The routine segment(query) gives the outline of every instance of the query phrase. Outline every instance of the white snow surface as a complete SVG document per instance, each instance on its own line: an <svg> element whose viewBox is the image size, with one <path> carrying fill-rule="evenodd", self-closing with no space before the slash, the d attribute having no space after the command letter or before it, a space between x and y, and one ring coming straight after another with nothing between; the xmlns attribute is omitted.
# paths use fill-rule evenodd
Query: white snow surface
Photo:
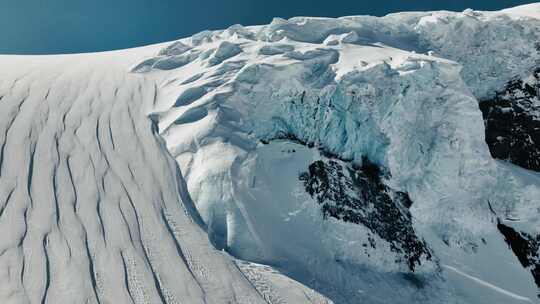
<svg viewBox="0 0 540 304"><path fill-rule="evenodd" d="M540 3L494 12L410 12L378 17L309 18L274 19L270 25L245 27L236 25L222 31L206 31L178 41L129 50L91 54L44 56L0 56L0 303L480 303L520 303L537 301L537 289L528 270L521 266L496 229L495 220L487 205L513 216L525 231L538 232L540 177L492 159L484 139L484 127L478 101L494 94L510 79L525 75L540 64ZM364 248L370 234L366 227L321 216L320 206L305 191L298 177L315 160L324 159L320 149L359 164L365 156L389 173L386 185L408 193L413 202L411 212L416 233L427 242L435 257L410 274L384 240L377 239L377 248ZM312 148L286 140L272 140L286 134L316 145Z"/></svg>
<svg viewBox="0 0 540 304"><path fill-rule="evenodd" d="M214 249L189 196L179 170L146 114L159 94L157 84L150 78L129 72L129 66L153 48L98 54L36 57L4 56L0 59L1 134L0 228L0 303L268 303L257 289L257 282L247 278L229 255ZM326 303L323 297L320 302L312 302L308 297L296 303ZM297 283L297 290L317 294ZM270 278L268 288L271 294L275 289ZM287 299L287 291L283 290L282 298ZM284 280L279 277L272 281L279 283Z"/></svg>

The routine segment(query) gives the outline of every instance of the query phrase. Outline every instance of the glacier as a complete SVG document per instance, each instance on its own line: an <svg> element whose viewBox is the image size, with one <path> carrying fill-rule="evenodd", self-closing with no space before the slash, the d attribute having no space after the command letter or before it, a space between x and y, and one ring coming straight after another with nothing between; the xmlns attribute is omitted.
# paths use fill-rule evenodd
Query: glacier
<svg viewBox="0 0 540 304"><path fill-rule="evenodd" d="M176 41L127 50L85 54L34 56L1 55L0 60L0 297L2 303L505 303L538 303L540 282L540 174L535 161L540 149L537 128L540 88L540 3L493 12L475 11L404 12L381 17L355 16L336 18L295 17L287 20L276 18L268 25L250 26L234 25L225 30L207 31Z"/></svg>

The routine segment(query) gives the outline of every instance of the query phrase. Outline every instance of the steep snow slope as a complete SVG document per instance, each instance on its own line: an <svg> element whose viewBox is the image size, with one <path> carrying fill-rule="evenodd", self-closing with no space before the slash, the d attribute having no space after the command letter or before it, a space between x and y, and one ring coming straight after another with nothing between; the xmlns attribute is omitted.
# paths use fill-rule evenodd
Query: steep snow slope
<svg viewBox="0 0 540 304"><path fill-rule="evenodd" d="M420 12L392 14L384 17L354 16L335 19L302 17L276 20L265 26L244 27L236 25L222 31L206 31L172 43L125 51L83 55L32 57L0 56L0 144L0 223L7 232L0 237L3 276L0 297L14 303L154 303L328 303L534 303L538 298L538 240L540 176L492 158L491 125L500 126L499 116L482 116L478 103L498 111L501 93L513 79L531 76L540 64L539 3L497 12ZM534 157L537 142L521 142L537 132L513 126L504 134ZM535 120L536 114L528 110L516 122ZM504 102L523 104L519 91Z"/></svg>
<svg viewBox="0 0 540 304"><path fill-rule="evenodd" d="M263 297L232 259L211 247L199 217L191 202L176 164L167 152L151 120L146 117L145 108L151 107L157 96L157 88L152 79L129 73L128 66L152 49L141 49L134 51L68 56L32 57L3 56L1 60L0 113L1 117L0 184L0 222L2 233L0 240L0 300L5 303L266 303ZM291 293L310 290L292 285ZM296 296L295 302L313 302ZM274 282L282 282L278 274Z"/></svg>

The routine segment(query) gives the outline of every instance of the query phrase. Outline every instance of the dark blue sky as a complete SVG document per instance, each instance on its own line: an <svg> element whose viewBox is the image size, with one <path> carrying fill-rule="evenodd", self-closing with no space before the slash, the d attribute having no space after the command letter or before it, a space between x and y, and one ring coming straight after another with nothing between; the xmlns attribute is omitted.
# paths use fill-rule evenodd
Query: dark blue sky
<svg viewBox="0 0 540 304"><path fill-rule="evenodd" d="M372 0L368 1L356 0L209 0L201 1L183 0L0 0L0 53L38 54L51 53L69 53L107 50L131 47L172 40L190 35L205 29L220 29L236 23L248 25L269 23L274 16L287 18L294 16L336 16L365 14L374 15L382 15L392 12L408 10L426 10L445 9L461 11L468 7L485 10L493 10L533 2L514 0L427 0Z"/></svg>

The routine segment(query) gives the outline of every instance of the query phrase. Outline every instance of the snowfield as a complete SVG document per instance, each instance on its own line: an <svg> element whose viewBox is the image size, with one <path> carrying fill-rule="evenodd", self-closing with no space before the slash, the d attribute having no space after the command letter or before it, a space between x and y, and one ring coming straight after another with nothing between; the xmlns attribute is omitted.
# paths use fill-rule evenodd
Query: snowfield
<svg viewBox="0 0 540 304"><path fill-rule="evenodd" d="M540 107L540 12L540 3L493 12L408 12L379 17L310 18L274 19L270 25L244 27L237 24L221 31L207 31L173 42L127 50L88 54L41 56L0 56L0 303L270 303L538 303L540 280L540 173L518 161L539 153L538 128L522 128L523 121L536 123ZM498 160L486 138L507 124L495 114L509 112L498 105L503 95L505 104L520 103L509 136L527 143L513 158ZM509 94L502 95L516 79L526 79Z"/></svg>

